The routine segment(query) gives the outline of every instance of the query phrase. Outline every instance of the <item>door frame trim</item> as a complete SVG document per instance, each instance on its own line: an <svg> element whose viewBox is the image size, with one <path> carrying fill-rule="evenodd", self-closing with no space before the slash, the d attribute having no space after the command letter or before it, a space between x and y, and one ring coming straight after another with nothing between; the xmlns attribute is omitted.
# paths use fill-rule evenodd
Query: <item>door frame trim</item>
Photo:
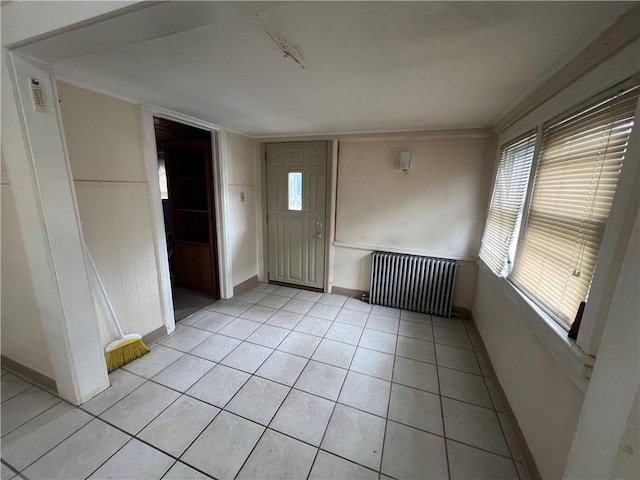
<svg viewBox="0 0 640 480"><path fill-rule="evenodd" d="M259 271L261 275L260 281L268 282L269 262L267 214L268 208L266 159L266 144L283 143L318 142L323 141L327 143L327 153L325 205L326 226L325 247L325 267L323 283L323 289L325 293L330 292L333 281L333 266L334 252L333 241L335 233L335 220L338 152L338 140L331 138L319 138L311 140L301 137L300 139L288 138L284 141L270 140L260 141L257 149L258 157L256 161L258 173L260 179L259 206L258 216L261 220L262 224L258 231L261 233L262 255L261 263L259 257Z"/></svg>
<svg viewBox="0 0 640 480"><path fill-rule="evenodd" d="M211 132L214 196L218 261L220 297L225 299L233 297L232 268L230 249L229 227L230 223L227 202L228 180L228 161L226 153L226 135L222 127L176 112L152 105L142 105L142 116L144 144L145 172L149 186L151 214L156 260L159 266L159 278L162 312L167 332L175 331L175 322L169 265L164 228L164 220L158 173L158 162L154 122L154 117L162 118L206 130Z"/></svg>

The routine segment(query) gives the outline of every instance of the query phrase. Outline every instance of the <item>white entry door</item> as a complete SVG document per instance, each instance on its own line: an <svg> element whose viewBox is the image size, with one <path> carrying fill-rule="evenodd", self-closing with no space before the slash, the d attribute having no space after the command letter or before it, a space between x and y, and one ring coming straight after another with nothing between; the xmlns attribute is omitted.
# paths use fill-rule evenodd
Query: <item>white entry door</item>
<svg viewBox="0 0 640 480"><path fill-rule="evenodd" d="M323 288L325 264L326 186L327 154L327 142L300 142L290 143L268 144L266 149L267 157L267 194L268 204L267 215L269 258L269 280L308 287Z"/></svg>

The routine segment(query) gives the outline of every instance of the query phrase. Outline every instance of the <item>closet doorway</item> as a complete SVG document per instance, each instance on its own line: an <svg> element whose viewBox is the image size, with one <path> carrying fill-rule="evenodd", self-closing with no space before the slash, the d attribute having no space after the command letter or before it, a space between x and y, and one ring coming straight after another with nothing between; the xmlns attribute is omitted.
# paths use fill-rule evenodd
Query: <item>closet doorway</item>
<svg viewBox="0 0 640 480"><path fill-rule="evenodd" d="M158 157L158 169L163 208L168 257L172 286L175 320L179 321L219 298L219 276L216 234L211 132L161 118L154 118L154 124Z"/></svg>

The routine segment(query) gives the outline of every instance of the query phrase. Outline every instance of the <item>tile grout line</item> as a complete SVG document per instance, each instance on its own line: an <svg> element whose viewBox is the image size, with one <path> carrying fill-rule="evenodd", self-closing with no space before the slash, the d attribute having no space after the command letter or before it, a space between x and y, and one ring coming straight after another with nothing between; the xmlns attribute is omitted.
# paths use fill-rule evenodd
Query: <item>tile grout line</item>
<svg viewBox="0 0 640 480"><path fill-rule="evenodd" d="M442 392L440 380L440 368L439 370L437 351L434 343L434 350L436 365L436 373L438 385L440 406L441 408L441 418L443 431L444 443L445 457L446 461L448 478L451 479L451 468L448 450L447 438L446 429L446 424L444 414L444 407L442 397ZM434 342L435 340L435 331L434 333Z"/></svg>
<svg viewBox="0 0 640 480"><path fill-rule="evenodd" d="M403 383L391 380L390 383L394 383L400 385L413 389L433 394L439 395L445 398L447 398L463 403L477 407L489 410L495 410L494 408L483 405L478 404L457 398L444 395L440 392L434 392L417 387L411 385L407 385ZM278 381L266 377L262 377L256 373L251 373L241 369L223 364L224 363L217 362L217 364L225 366L225 367L233 369L246 374L255 375L266 380L271 381L290 388L296 388ZM293 355L299 358L303 358L308 361L311 360L315 361L315 362L334 367L339 368L344 370L346 368L341 367L308 357L306 357L296 354L280 350L273 350L276 351ZM441 366L428 362L424 362L420 360L417 360L413 358L405 357L400 356L401 358L405 358L410 360L429 365L433 365L437 368L443 368L449 370L454 370L463 373L467 373L471 375L478 376L469 372L465 372L461 370L453 369L447 367ZM186 392L188 391L182 392L173 388L160 383L156 381L153 377L146 379L146 377L142 377L149 381L171 389L189 396L197 400L203 401L213 406L217 406L193 396ZM389 353L383 352L376 350L370 349L366 347L362 347L356 344L356 348L362 348L367 350L385 354L390 355ZM379 379L384 381L388 381L388 380L364 373L360 372L353 371L372 378ZM415 427L416 426L406 425L419 430L425 431L432 434L437 435L435 433ZM362 410L356 407L350 407L362 411L366 413L370 413L380 417L380 415ZM180 351L181 353L186 354L190 354L190 352L184 352ZM395 359L399 355L394 355L394 362L395 364ZM344 344L347 345L353 346L355 345L349 344ZM195 381L194 385L199 382ZM350 367L347 371L351 371ZM341 404L344 405L349 406L351 405ZM248 340L243 340L242 342L246 341ZM264 348L270 348L269 346ZM203 358L202 356L197 358ZM396 423L402 423L401 421ZM412 337L406 337L409 338L414 338ZM322 338L321 336L317 338ZM166 348L171 348L170 346ZM228 355L232 354L230 352ZM335 403L340 403L339 401ZM256 344L260 346L262 345ZM223 358L221 361L225 359ZM235 346L234 351L236 347ZM386 317L389 318L391 317ZM293 331L295 330L290 330ZM342 343L344 342L339 342ZM180 350L175 350L178 351ZM309 392L304 392L307 393ZM320 397L323 398L325 397ZM405 425L407 424L402 424Z"/></svg>
<svg viewBox="0 0 640 480"><path fill-rule="evenodd" d="M287 396L278 407L276 410L276 411L265 428L265 429L260 436L260 437L255 444L245 459L240 468L236 473L234 477L234 480L237 479L238 476L242 470L253 453L264 436L269 429L269 426L273 420L277 415L289 394L293 388L293 386L291 386L289 391L287 394ZM314 349L307 361L307 362L301 371L296 380L296 382L294 382L294 386L295 385L300 377L309 364L311 360L311 358L317 349L320 344L320 342L319 342ZM224 406L226 407L231 400ZM239 389L237 393L236 391L236 396L239 391ZM301 318L300 321L302 320ZM297 322L296 325L297 327ZM256 423L258 422L253 422ZM259 378L261 378L260 376ZM230 411L229 413L231 413ZM244 418L243 416L242 418ZM251 419L250 421L252 421ZM278 433L280 433L279 431ZM293 438L292 436L291 438ZM299 324L299 321L298 322ZM295 326L294 327L295 329ZM283 340L284 342L284 339ZM274 350L275 352L275 349ZM235 395L234 396L235 398ZM317 455L317 452L316 453Z"/></svg>
<svg viewBox="0 0 640 480"><path fill-rule="evenodd" d="M330 415L325 427L313 460L310 467L309 472L306 477L308 480L310 476L316 461L319 453L321 449L328 430L330 424L333 417L341 394L345 384L356 352L355 350L349 363L349 367L346 369L346 373L342 383L335 401ZM377 473L379 474L379 469Z"/></svg>
<svg viewBox="0 0 640 480"><path fill-rule="evenodd" d="M63 401L61 398L56 395L51 394L42 389L38 385L32 384L30 388L20 393L20 395L26 393L33 388L39 389L57 398L58 401L33 417L25 421L15 428L3 434L0 440L5 438L9 435L25 425L31 421L39 417L48 411L56 406Z"/></svg>
<svg viewBox="0 0 640 480"><path fill-rule="evenodd" d="M254 373L249 375L254 376L258 376L258 379L259 378L263 378L266 380L274 382L289 388L304 392L303 390L300 390L294 386L286 385L288 384L283 384L280 382L263 377L259 376ZM463 403L490 410L496 410L480 405L479 405L452 397L444 396L446 398L450 398L456 401ZM363 410L357 407L353 407L353 406L341 403L337 400L334 403L346 406L352 408L353 408L362 412L371 414L385 419L386 422L387 418L383 417L380 417L380 415ZM441 436L436 433L411 425L405 424L401 422L395 422L404 425L408 427L416 429L434 435L439 436ZM185 391L186 392L183 392L176 390L179 393L185 395L189 396L190 398L194 398L195 400L202 401L217 408L221 408L216 405L210 403L199 398L193 396L189 394ZM483 449L483 448L468 444L467 443L458 441L460 443L464 443L462 444L468 445L474 448L478 448L480 450L487 451L485 452L496 454L494 455L504 456L504 455L488 450ZM393 382L393 379L391 382L390 380L391 386L395 383L401 385L403 385L410 388L414 388L418 390L423 391L430 393L434 393L435 392L431 392L407 385L397 382ZM329 364L316 360L313 361L338 368L344 369L344 368ZM302 357L298 355L295 355L301 358L305 358L307 360L307 364L305 364L305 368L307 367L306 366L312 358ZM250 373L233 367L232 367L227 367L245 373ZM243 418L247 418L240 415L236 414L236 413L225 410L226 412L231 413L235 415L237 415ZM366 374L361 374L364 375L369 376L369 377L378 379L378 377L372 376L370 376ZM151 377L151 379L146 380L156 383ZM436 364L436 369L439 368L448 368L446 367L438 367ZM347 369L347 372L352 371L350 367ZM395 363L395 359L398 355L394 355L394 365ZM231 399L223 408L222 406L223 410L229 402L230 403ZM439 391L438 395L442 397L441 393ZM350 361L350 366L351 366L353 360L353 356L351 363ZM425 363L430 364L429 362L422 362L420 363ZM320 397L321 398L325 398L318 395L315 395ZM251 421L254 421L248 418L246 419ZM442 438L446 438L443 434ZM359 348L366 348L364 347L356 347ZM266 361L262 363L264 364L267 361L265 360ZM299 377L302 374L299 374L298 379ZM250 377L247 381L247 383L250 379ZM380 379L385 381L387 381L384 379ZM170 387L164 387L173 389ZM510 457L504 457L506 458L512 458ZM165 385L159 384L163 386ZM310 392L306 392L304 393L308 393ZM196 382L195 381L194 386ZM316 349L318 348L317 346ZM315 349L314 352L315 354ZM296 354L291 354L294 355ZM268 360L269 356L267 359ZM259 370L260 366L258 369ZM241 386L240 389L242 388ZM238 393L237 391L236 394ZM235 393L234 396L235 398ZM314 395L316 394L311 394ZM444 425L444 420L443 423Z"/></svg>
<svg viewBox="0 0 640 480"><path fill-rule="evenodd" d="M224 358L232 353L240 344L239 344L219 361L214 361L209 358L198 355L192 352L202 344L195 345L192 350L186 351L180 350L174 347L169 346L162 344L158 344L164 347L182 353L183 355L188 354L217 364L221 363ZM205 330L215 335L219 335L233 340L237 340L241 342L245 342L250 343L253 345L261 346L266 348L270 348L274 350L278 349L278 347L269 347L262 344L253 342L248 339L251 335L261 327L258 327L250 336L243 340L236 337L232 337L218 332L212 332L209 330ZM462 350L466 352L473 352L475 355L475 351L462 348L446 344L439 343L431 341L409 336L397 335L395 336L399 337L408 338L414 340L422 341L436 345L441 345L446 347L455 348ZM354 344L345 342L331 338L327 338L327 340L331 340L346 345L354 346L368 350L388 354L390 353L379 350L376 350L372 348L360 345L359 343L354 345ZM271 324L263 323L262 325L272 326L276 328L280 328L285 330L289 330L289 334L293 332L301 333L301 334L313 336L318 338L325 339L327 336L322 336L311 334L293 329L289 329L286 327L279 327ZM476 377L485 377L484 375L475 373L469 371L442 365L438 368L443 368L475 376ZM436 365L433 363L421 360L411 357L401 355L397 355L397 356L422 363L430 364L431 365ZM301 355L282 350L278 350L279 351L293 355L303 358L308 358ZM390 335L395 335L391 333L378 330L374 330L377 332L386 333ZM361 335L364 334L364 330L367 327L356 327L359 328L363 328ZM212 337L208 337L207 339L202 342L203 343ZM315 360L321 363L326 363L319 360ZM165 369L172 365L174 362L172 364L168 365ZM343 325L352 325L343 323ZM122 368L126 370L126 366ZM283 342L281 341L278 346ZM337 321L333 321L334 324ZM198 328L197 326L192 328ZM127 370L128 371L135 374L135 372L131 372ZM369 329L370 331L373 329Z"/></svg>
<svg viewBox="0 0 640 480"><path fill-rule="evenodd" d="M513 466L519 479L522 480L520 472L517 467L513 448L507 438L505 427L500 420L496 405L490 391L487 379L482 371L479 358L479 353L485 353L477 351L474 346L474 355L480 369L485 386L488 390L491 401L494 408L495 416L497 420L505 442L507 446ZM466 330L471 342L471 333L477 333L475 332L471 332L472 326L470 322L466 322L465 325ZM510 423L510 420L506 414L506 421ZM495 393L499 395L499 391ZM511 428L514 428L510 425ZM517 439L515 439L516 443Z"/></svg>
<svg viewBox="0 0 640 480"><path fill-rule="evenodd" d="M397 357L398 343L399 339L397 334L396 338L396 342L394 350L393 361L391 373L391 378L389 392L389 396L387 405L387 409L383 434L381 454L379 472L379 476L381 476L383 467L384 455L384 447L386 443L386 438L389 421L389 416L391 404L393 389L393 378L395 370L395 365ZM398 334L399 332L400 324L400 320L398 320Z"/></svg>
<svg viewBox="0 0 640 480"><path fill-rule="evenodd" d="M35 463L46 455L55 448L75 434L93 420L91 418L89 421L79 427L70 434L66 436L52 447L44 452L43 454L39 456L28 464L21 470L18 472L23 472ZM63 402L69 405L74 408L78 409L85 413L89 414L83 410L78 406L71 404L65 400L61 399L61 402L53 406L56 406ZM8 464L6 460L2 459L2 460ZM91 414L88 415L92 416Z"/></svg>
<svg viewBox="0 0 640 480"><path fill-rule="evenodd" d="M150 382L164 387L176 392L180 395L157 415L141 429L138 431L138 435L142 431L172 405L179 400L182 396L186 396L190 398L194 398L199 401L203 401L186 393L187 389L184 392L167 386L153 380L153 378L147 378L143 376L133 372L123 369L129 373L138 377L144 379L144 382L126 395L121 398L116 402L112 405L107 408L97 415L91 413L79 407L75 407L78 408L92 417L96 418L105 423L121 431L130 437L128 441L102 464L96 469L96 471L110 459L127 444L130 443L132 438L135 438L140 441L146 444L155 450L156 450L165 454L164 450L160 449L152 444L143 440L138 438L137 434L133 435L99 417L101 415L108 410L118 403L126 398L132 393L142 387L145 383ZM362 348L368 350L379 352L379 350L370 349L366 347L360 347L360 341L365 329L368 322L369 317L372 313L367 313L367 320L364 327L357 327L362 329L358 342L355 346L356 349L353 354L347 368L347 373L342 383L338 397L334 403L333 409L329 420L326 427L321 441L320 446L316 447L316 446L281 432L275 431L281 434L293 439L317 448L316 455L312 464L311 469L312 469L318 454L319 450L327 451L321 448L322 442L323 441L331 419L332 418L337 404L344 405L351 408L367 413L372 414L371 412L367 412L359 409L355 407L351 407L350 405L343 404L338 402L338 400L346 382L346 378L351 371L355 372L355 370L351 370L352 364L355 357L355 354L358 348ZM219 412L223 410L228 413L235 415L237 415L242 418L246 418L241 415L236 414L227 410L224 410L237 394L246 384L251 378L255 376L262 379L263 378L256 374L256 373L267 360L272 356L275 351L283 352L283 351L277 349L278 347L287 337L284 337L277 345L275 348L267 347L263 345L257 344L256 345L262 346L266 348L271 348L272 351L269 355L258 367L250 376L244 384L240 387L229 401L225 405L222 409L219 409ZM276 412L271 418L268 425L265 428L265 430L247 458L246 458L244 463L240 470L244 467L244 465L250 456L262 437L273 421L273 420L277 415L280 409L290 394L293 389L300 391L299 389L295 389L294 386L291 386L269 379L265 379L265 380L284 385L290 389L287 395L276 411ZM205 340L192 348L189 352L185 352L181 350L171 347L163 345L166 349L167 348L171 349L175 351L179 351L182 355L177 359L166 366L164 368L154 375L154 377L158 375L165 370L171 366L186 355L188 354L193 356L197 358L204 358L190 353L193 349L197 348L200 344L207 340L206 338ZM292 354L302 358L305 358L306 362L305 365L299 374L294 382L294 385L297 381L306 367L307 367L320 344L319 342L310 357L301 357L300 355ZM53 447L43 455L29 464L29 466L36 462L50 451L52 450L62 443L71 436L75 434L79 430L83 428L86 424L68 436ZM187 448L183 451L181 455L188 450L195 441L196 441L215 419L219 413L213 418L207 425L196 437ZM395 361L397 357L397 345L400 337L399 332L395 334L396 338L395 348L394 353L394 357L392 371L392 376L395 365ZM222 360L232 353L239 346L244 342L246 342L250 344L254 344L246 339L240 341L240 343L229 352ZM387 408L387 418L385 418L385 433L383 437L383 449L384 447L384 442L386 435L386 426L388 421L388 414L390 407L390 399ZM167 471L163 476L165 476L168 471L179 461L179 457L177 458L171 454L168 454L168 456L176 460ZM251 319L244 319L260 323L263 325L268 325L266 323L271 316L275 315L276 311L275 313L268 317L262 322ZM288 329L289 331L288 336L291 332L296 331L295 328L306 315L302 314L302 318L292 328ZM311 334L304 332L300 332L308 335L312 335L322 339L321 341L325 339L325 336L329 329L321 336ZM325 319L320 319L330 321L329 328L335 323L339 323L344 324L343 322L339 322L334 318L333 320ZM203 376L213 369L217 365L222 363L219 362L211 362L214 363L212 368L206 372ZM313 361L332 366L338 368L342 368L335 365L327 364L324 362L317 360ZM374 375L370 375L363 373L361 374L371 378L379 379L379 377L375 377ZM391 396L391 391L394 383L398 382L393 382L393 378L390 382L390 398ZM486 450L479 448L480 450L486 451L495 455L498 455L507 458L502 455L497 454L494 452L490 452ZM348 459L344 459L355 464L359 465L361 464ZM401 315L398 319L398 328L402 320ZM383 330L377 330L369 328L371 330L380 331L384 333L390 333ZM334 305L327 305L338 308L339 312L343 309ZM216 408L220 408L215 405L206 402L202 402L206 404L212 405ZM213 332L203 329L199 329L207 331L213 335L218 332ZM421 362L420 360L412 359L411 360L429 364L429 362ZM247 373L242 370L227 366L229 368L230 368ZM16 428L16 429L31 421L31 419ZM248 418L247 420L260 425L260 424ZM61 402L57 402L49 408L52 408ZM338 340L331 339L331 340L346 344L346 342L341 342ZM344 458L339 455L332 453L330 454L335 455L340 458ZM477 351L474 349L473 350L477 358ZM381 454L381 463L383 457L384 451ZM436 370L438 370L438 364L436 360ZM407 337L409 338L413 338L417 340L421 340L414 337ZM493 409L497 417L497 410ZM318 301L314 302L309 302L311 303L318 304ZM384 315L385 318L394 318ZM237 316L233 319L240 318L245 318ZM197 380L192 386L196 384L200 380ZM492 404L494 404L493 398L491 396ZM417 428L412 426L406 425L411 428ZM472 445L469 446L473 448L478 448ZM462 442L457 442L463 444L467 445L466 443ZM378 471L381 472L381 464ZM321 318L319 317L308 316L314 318ZM36 418L43 413L37 415L34 419ZM363 468L370 468L362 465ZM318 396L320 399L325 397ZM443 429L444 427L444 418L443 420ZM347 345L354 346L353 344L349 344ZM462 371L460 372L467 373L471 373ZM218 335L224 336L222 333ZM441 409L442 407L442 399L441 401ZM467 402L461 401L464 403L471 403ZM515 461L511 456L511 460ZM423 323L421 322L413 322L416 323ZM296 298L295 297L288 297L290 298ZM192 328L198 328L197 326ZM386 353L385 351L380 353ZM212 361L208 359L204 360ZM447 366L442 368L448 368ZM457 370L456 368L451 370ZM486 379L485 381L485 387L486 385ZM409 388L415 388L414 386ZM308 394L310 392L304 392ZM510 446L509 448L510 452L511 450ZM356 310L350 310L353 311L358 311ZM297 313L295 312L289 312L292 313ZM233 337L227 337L230 338L235 338ZM199 471L197 468L194 469ZM195 314L199 312L194 312ZM345 325L350 325L349 323ZM277 328L282 328L281 326ZM468 337L468 332L466 332ZM289 352L284 352L290 354ZM380 379L385 381L385 379ZM486 408L485 406L481 408ZM49 410L48 408L45 412ZM426 430L418 429L424 431ZM205 309L201 309L201 311ZM231 323L232 319L229 323ZM311 394L315 396L315 394ZM15 431L15 429L11 431ZM7 436L10 432L8 432ZM427 432L431 434L431 432ZM327 304L320 304L325 305ZM210 338L211 336L207 337ZM279 311L279 309L276 310Z"/></svg>

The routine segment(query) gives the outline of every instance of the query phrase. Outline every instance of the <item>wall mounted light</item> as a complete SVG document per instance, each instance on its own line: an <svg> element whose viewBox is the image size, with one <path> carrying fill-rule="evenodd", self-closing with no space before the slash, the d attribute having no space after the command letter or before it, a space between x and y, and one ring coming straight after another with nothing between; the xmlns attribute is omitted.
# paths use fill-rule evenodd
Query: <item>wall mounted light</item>
<svg viewBox="0 0 640 480"><path fill-rule="evenodd" d="M407 174L410 169L411 159L411 153L407 151L404 151L400 153L400 157L398 163L398 169L402 171L406 174Z"/></svg>

